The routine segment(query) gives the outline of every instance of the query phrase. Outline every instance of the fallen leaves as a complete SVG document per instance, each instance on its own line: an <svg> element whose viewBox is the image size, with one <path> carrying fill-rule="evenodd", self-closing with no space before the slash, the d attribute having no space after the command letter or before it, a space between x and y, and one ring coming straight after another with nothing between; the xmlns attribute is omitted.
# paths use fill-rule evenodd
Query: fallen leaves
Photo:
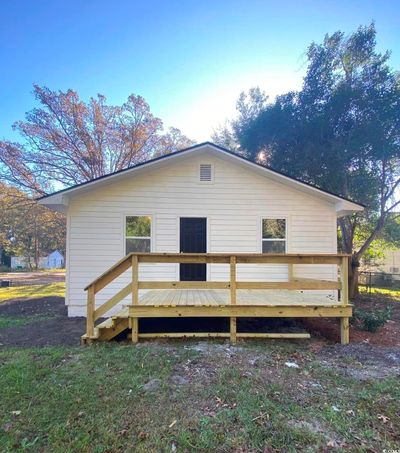
<svg viewBox="0 0 400 453"><path fill-rule="evenodd" d="M378 417L377 415L378 420L383 421L381 422L385 424L388 423L390 420L390 418L382 414L378 414Z"/></svg>

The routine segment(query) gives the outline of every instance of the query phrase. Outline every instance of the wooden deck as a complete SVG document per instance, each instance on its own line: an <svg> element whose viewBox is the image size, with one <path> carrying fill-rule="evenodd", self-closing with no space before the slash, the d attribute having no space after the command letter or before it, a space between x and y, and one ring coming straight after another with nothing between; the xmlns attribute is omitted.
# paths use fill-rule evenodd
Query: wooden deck
<svg viewBox="0 0 400 453"><path fill-rule="evenodd" d="M195 289L191 290L181 289L174 289L170 290L151 290L139 297L139 305L170 306L221 306L230 305L230 292L227 290L209 290ZM236 297L236 305L251 305L274 306L278 305L291 306L325 306L342 305L333 296L327 295L304 293L298 291L280 290L237 290Z"/></svg>
<svg viewBox="0 0 400 453"><path fill-rule="evenodd" d="M93 282L87 287L88 297L87 331L81 340L86 343L98 340L108 341L127 329L131 331L132 342L138 342L139 338L191 336L198 337L229 337L233 343L239 338L255 337L270 338L308 338L309 334L277 333L253 333L237 332L236 324L237 318L276 317L335 317L341 320L340 330L342 343L349 343L349 319L352 315L352 307L348 302L347 277L348 255L314 255L222 254L130 254ZM230 263L230 280L226 282L185 282L139 281L138 270L140 262L153 263L163 262L186 263ZM172 318L175 317L230 317L230 332L208 333L193 332L140 334L139 328L139 318ZM236 263L287 263L289 278L287 282L248 282L236 280ZM335 264L341 267L341 282L333 281L295 278L293 266L297 264ZM132 281L102 305L95 308L95 294L124 272L130 268L132 272ZM133 301L123 309L95 327L95 320L101 317L130 294ZM330 293L323 290L341 290L340 302ZM150 290L140 295L139 288Z"/></svg>

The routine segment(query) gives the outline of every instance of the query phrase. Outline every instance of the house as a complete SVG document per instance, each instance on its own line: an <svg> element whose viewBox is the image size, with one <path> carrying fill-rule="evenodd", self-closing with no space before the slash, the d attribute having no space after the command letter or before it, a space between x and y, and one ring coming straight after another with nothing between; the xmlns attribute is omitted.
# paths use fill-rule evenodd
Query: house
<svg viewBox="0 0 400 453"><path fill-rule="evenodd" d="M365 263L362 267L362 269L366 283L379 286L380 285L386 285L392 283L398 283L400 280L400 249L384 249L382 258L377 259L372 262Z"/></svg>
<svg viewBox="0 0 400 453"><path fill-rule="evenodd" d="M11 269L27 269L31 267L29 266L34 266L34 260L32 257L30 260L26 257L21 256L23 257L12 256L11 259L10 265ZM46 262L46 258L44 257L40 257L38 263L38 268L40 269L45 267Z"/></svg>
<svg viewBox="0 0 400 453"><path fill-rule="evenodd" d="M64 258L62 254L57 250L47 255L49 256L39 258L38 267L40 269L49 269L64 268ZM14 255L11 259L11 269L24 269L29 268L29 259L25 257L15 257ZM31 266L34 260L31 257Z"/></svg>
<svg viewBox="0 0 400 453"><path fill-rule="evenodd" d="M394 250L384 250L384 258L377 268L378 272L384 272L382 273L392 274L392 278L395 280L400 280L400 249Z"/></svg>
<svg viewBox="0 0 400 453"><path fill-rule="evenodd" d="M362 205L257 164L212 143L206 142L57 192L41 198L38 203L67 214L66 301L69 316L86 316L88 307L86 289L99 276L106 272L129 253L209 253L211 258L199 258L201 261L179 263L179 257L164 258L158 263L146 261L140 268L139 280L146 282L223 282L229 278L229 266L224 258L211 257L215 254L265 254L252 265L237 264L237 280L245 282L286 282L292 269L278 257L273 262L265 261L266 254L277 255L310 254L337 255L337 218L363 209ZM119 295L118 302L109 313L116 313L131 300L123 290L131 280L132 274L124 268L119 279L106 278L108 284L96 291L96 308ZM297 278L329 279L337 286L337 265L307 265L297 264L294 271ZM318 292L325 301L337 300L337 289ZM139 298L146 294L146 287L151 287L150 283L142 283L139 290ZM332 257L331 263L340 262ZM311 258L303 260L311 264ZM301 262L293 258L292 263ZM312 262L320 263L316 257Z"/></svg>
<svg viewBox="0 0 400 453"><path fill-rule="evenodd" d="M55 251L49 254L46 258L44 263L43 268L48 269L56 269L63 268L64 266L64 257L60 251L56 250Z"/></svg>

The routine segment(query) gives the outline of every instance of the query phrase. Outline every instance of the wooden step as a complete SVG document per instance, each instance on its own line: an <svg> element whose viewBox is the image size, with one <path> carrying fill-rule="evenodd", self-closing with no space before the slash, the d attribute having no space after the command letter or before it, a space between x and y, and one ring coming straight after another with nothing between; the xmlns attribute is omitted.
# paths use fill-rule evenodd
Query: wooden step
<svg viewBox="0 0 400 453"><path fill-rule="evenodd" d="M103 341L108 341L115 337L129 327L128 318L119 318L111 319L106 320L101 327L99 325L99 335L98 340Z"/></svg>

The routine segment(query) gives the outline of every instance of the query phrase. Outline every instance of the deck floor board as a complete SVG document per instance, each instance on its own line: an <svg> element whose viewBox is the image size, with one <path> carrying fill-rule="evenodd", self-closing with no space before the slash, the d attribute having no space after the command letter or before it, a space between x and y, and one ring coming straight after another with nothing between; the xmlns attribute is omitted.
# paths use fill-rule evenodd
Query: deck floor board
<svg viewBox="0 0 400 453"><path fill-rule="evenodd" d="M139 301L139 305L158 305L162 306L166 305L177 306L217 306L230 304L230 290L174 289L165 289L163 290L151 290L140 296ZM306 293L298 291L280 290L237 290L237 305L285 305L292 306L303 305L307 306L314 305L341 305L332 295Z"/></svg>

